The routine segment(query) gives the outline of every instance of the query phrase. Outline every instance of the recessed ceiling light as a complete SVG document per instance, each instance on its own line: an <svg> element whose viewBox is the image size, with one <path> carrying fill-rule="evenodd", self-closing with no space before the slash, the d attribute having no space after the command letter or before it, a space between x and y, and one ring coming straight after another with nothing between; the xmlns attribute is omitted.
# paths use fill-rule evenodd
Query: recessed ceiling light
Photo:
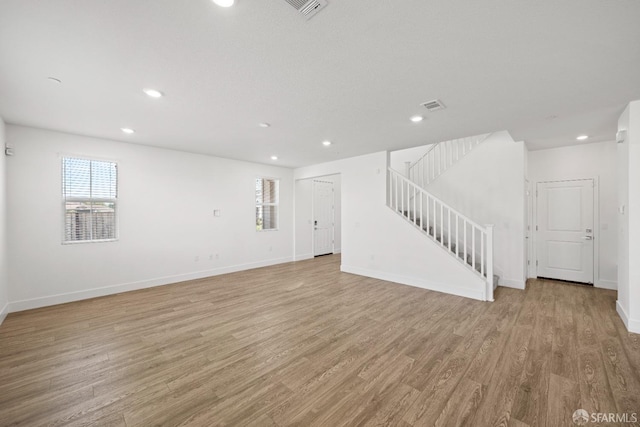
<svg viewBox="0 0 640 427"><path fill-rule="evenodd" d="M148 89L144 89L143 92L150 97L155 98L160 98L165 95L161 92L155 89L154 89L146 88Z"/></svg>
<svg viewBox="0 0 640 427"><path fill-rule="evenodd" d="M233 5L234 4L234 0L213 0L216 5L223 7L229 7Z"/></svg>
<svg viewBox="0 0 640 427"><path fill-rule="evenodd" d="M269 128L271 125L269 123L263 122L264 123L260 123L259 126L263 128Z"/></svg>
<svg viewBox="0 0 640 427"><path fill-rule="evenodd" d="M423 121L424 118L422 116L418 116L418 115L417 116L413 116L409 119L413 122L416 123Z"/></svg>
<svg viewBox="0 0 640 427"><path fill-rule="evenodd" d="M59 84L60 84L63 82L59 79L54 77L48 77L47 79L52 82Z"/></svg>
<svg viewBox="0 0 640 427"><path fill-rule="evenodd" d="M271 160L278 160L278 157L274 155L272 157L271 155Z"/></svg>
<svg viewBox="0 0 640 427"><path fill-rule="evenodd" d="M121 128L122 132L124 132L126 134L131 134L135 133L135 130L134 130L130 128Z"/></svg>
<svg viewBox="0 0 640 427"><path fill-rule="evenodd" d="M581 141L584 140L588 139L590 137L587 135L580 135L582 136L578 136L576 139Z"/></svg>
<svg viewBox="0 0 640 427"><path fill-rule="evenodd" d="M332 143L332 142L328 140L326 140L322 142L323 145L327 147L333 144Z"/></svg>

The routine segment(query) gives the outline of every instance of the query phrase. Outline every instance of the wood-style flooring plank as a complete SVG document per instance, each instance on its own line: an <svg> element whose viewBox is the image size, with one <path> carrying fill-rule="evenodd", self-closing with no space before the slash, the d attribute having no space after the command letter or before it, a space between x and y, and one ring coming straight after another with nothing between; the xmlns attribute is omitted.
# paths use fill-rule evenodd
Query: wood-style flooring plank
<svg viewBox="0 0 640 427"><path fill-rule="evenodd" d="M506 425L519 427L572 425L571 414L581 406L591 412L640 412L640 336L628 333L615 311L616 292L544 280L530 280L525 291L498 287L492 304L340 272L340 256L329 256L10 314L0 326L0 426L249 426L272 427L295 426L477 426Z"/></svg>

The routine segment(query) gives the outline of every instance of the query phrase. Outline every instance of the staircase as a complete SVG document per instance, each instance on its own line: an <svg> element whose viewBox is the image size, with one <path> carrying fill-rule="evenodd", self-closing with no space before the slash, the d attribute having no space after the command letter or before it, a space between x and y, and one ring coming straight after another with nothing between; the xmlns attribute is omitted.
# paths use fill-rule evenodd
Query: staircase
<svg viewBox="0 0 640 427"><path fill-rule="evenodd" d="M408 167L406 176L390 167L388 169L388 196L387 205L423 234L438 244L463 266L483 279L485 286L483 293L485 301L493 301L493 292L499 279L493 272L493 225L481 225L470 219L427 191L425 187L457 162L476 146L486 139L489 134L451 141L442 142L433 146L419 159Z"/></svg>
<svg viewBox="0 0 640 427"><path fill-rule="evenodd" d="M476 136L445 141L435 144L428 149L426 153L413 163L409 163L407 166L406 176L420 187L425 188L432 182L466 155L485 140L491 134L485 134Z"/></svg>

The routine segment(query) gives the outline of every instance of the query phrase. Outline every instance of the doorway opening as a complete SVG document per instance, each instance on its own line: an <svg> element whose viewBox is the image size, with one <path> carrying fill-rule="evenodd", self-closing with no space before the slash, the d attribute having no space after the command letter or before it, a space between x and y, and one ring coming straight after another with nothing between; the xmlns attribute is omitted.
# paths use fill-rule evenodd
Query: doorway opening
<svg viewBox="0 0 640 427"><path fill-rule="evenodd" d="M341 253L341 178L339 174L297 180L295 184L295 259L300 260L333 254Z"/></svg>
<svg viewBox="0 0 640 427"><path fill-rule="evenodd" d="M313 238L314 246L313 255L316 257L334 253L335 236L335 218L334 185L333 181L328 180L314 179L312 184L313 190Z"/></svg>

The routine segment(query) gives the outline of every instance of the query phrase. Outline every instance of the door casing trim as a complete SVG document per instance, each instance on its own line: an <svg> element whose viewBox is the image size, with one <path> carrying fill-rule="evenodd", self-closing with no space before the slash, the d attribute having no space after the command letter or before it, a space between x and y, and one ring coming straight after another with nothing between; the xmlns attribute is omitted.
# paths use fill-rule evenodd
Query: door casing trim
<svg viewBox="0 0 640 427"><path fill-rule="evenodd" d="M538 215L538 204L539 184L568 182L573 181L593 181L593 219L594 223L593 228L594 243L593 248L593 287L611 289L610 284L601 282L600 275L599 255L600 249L600 216L599 209L600 205L599 200L599 175L596 176L571 179L535 181L535 194L533 198L533 225L537 229L533 230L532 238L533 236L532 260L537 263L538 259L538 238L537 227L539 226ZM537 264L532 267L533 276L537 279Z"/></svg>

